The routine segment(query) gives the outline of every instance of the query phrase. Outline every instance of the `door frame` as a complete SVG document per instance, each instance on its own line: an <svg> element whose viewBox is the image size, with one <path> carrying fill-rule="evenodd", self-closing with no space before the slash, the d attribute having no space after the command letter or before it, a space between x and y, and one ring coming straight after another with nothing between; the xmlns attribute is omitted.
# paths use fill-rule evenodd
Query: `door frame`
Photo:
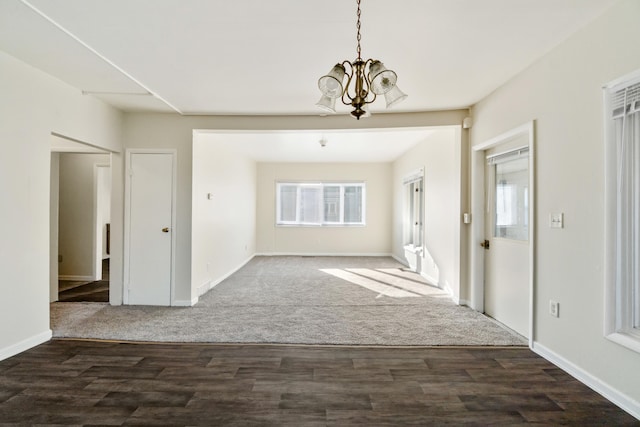
<svg viewBox="0 0 640 427"><path fill-rule="evenodd" d="M529 152L529 278L529 345L532 349L534 340L535 300L535 238L536 234L535 193L535 121L530 121L472 147L471 172L472 193L471 210L473 220L471 224L471 241L470 262L471 268L470 305L475 311L484 312L484 249L479 245L485 240L485 176L486 150L499 146L519 136L526 136L528 140Z"/></svg>
<svg viewBox="0 0 640 427"><path fill-rule="evenodd" d="M125 180L124 203L124 229L123 262L123 304L128 305L129 301L130 261L131 215L130 211L131 205L131 157L135 154L170 154L172 157L172 185L171 228L171 266L170 289L170 306L175 306L175 276L176 254L176 236L175 238L176 224L177 184L177 149L146 149L132 148L125 151Z"/></svg>
<svg viewBox="0 0 640 427"><path fill-rule="evenodd" d="M104 242L102 239L102 229L98 230L98 220L100 219L98 213L99 208L102 202L99 191L99 172L101 168L108 168L111 172L111 162L107 163L98 163L94 164L93 178L94 180L93 187L94 191L93 210L93 219L94 233L93 237L94 261L93 265L94 271L94 280L102 280L102 245ZM99 240L101 244L100 249L98 245ZM111 188L110 192L111 196L113 192ZM109 209L111 209L111 204L109 204Z"/></svg>

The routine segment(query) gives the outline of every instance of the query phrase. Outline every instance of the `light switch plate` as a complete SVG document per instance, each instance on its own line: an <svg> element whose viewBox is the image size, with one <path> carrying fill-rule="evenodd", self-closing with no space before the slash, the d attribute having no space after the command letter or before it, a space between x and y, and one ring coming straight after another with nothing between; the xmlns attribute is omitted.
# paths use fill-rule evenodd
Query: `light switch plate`
<svg viewBox="0 0 640 427"><path fill-rule="evenodd" d="M549 302L549 311L550 315L555 317L559 317L559 303L555 301L551 300Z"/></svg>
<svg viewBox="0 0 640 427"><path fill-rule="evenodd" d="M549 227L552 228L564 228L564 214L562 213L551 213L549 216Z"/></svg>

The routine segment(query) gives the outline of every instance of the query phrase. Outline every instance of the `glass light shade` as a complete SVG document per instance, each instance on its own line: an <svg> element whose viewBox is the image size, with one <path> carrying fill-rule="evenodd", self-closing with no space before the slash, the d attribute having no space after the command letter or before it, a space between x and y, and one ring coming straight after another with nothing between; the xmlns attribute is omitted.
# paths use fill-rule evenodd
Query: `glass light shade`
<svg viewBox="0 0 640 427"><path fill-rule="evenodd" d="M395 72L387 69L381 61L374 61L370 64L368 77L371 82L371 91L377 95L385 94L395 87L397 80L397 76Z"/></svg>
<svg viewBox="0 0 640 427"><path fill-rule="evenodd" d="M399 89L398 86L394 86L393 88L384 94L386 102L386 107L389 108L402 101L408 96Z"/></svg>
<svg viewBox="0 0 640 427"><path fill-rule="evenodd" d="M335 110L336 99L338 98L331 98L327 96L323 95L320 99L315 105L322 110L328 112L333 113L337 112Z"/></svg>
<svg viewBox="0 0 640 427"><path fill-rule="evenodd" d="M323 95L333 99L341 97L343 92L343 82L345 74L345 68L340 64L336 64L330 71L327 75L321 77L318 82L318 86Z"/></svg>

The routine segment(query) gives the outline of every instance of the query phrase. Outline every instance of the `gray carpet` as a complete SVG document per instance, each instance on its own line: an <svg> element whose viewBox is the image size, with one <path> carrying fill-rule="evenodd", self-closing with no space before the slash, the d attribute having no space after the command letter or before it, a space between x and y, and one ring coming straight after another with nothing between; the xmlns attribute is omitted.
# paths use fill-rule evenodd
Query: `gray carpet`
<svg viewBox="0 0 640 427"><path fill-rule="evenodd" d="M494 321L466 307L456 306L443 291L429 285L418 275L404 270L402 265L387 257L256 257L244 267L203 296L197 306L184 308L139 306L113 306L97 303L51 303L51 321L54 337L64 337L143 341L177 342L274 343L368 345L482 345L499 346L526 345L524 338Z"/></svg>

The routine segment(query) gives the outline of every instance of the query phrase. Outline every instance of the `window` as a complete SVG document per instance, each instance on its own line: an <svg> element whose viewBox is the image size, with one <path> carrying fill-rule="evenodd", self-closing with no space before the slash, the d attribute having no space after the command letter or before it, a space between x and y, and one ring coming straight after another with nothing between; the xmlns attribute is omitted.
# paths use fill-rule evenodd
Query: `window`
<svg viewBox="0 0 640 427"><path fill-rule="evenodd" d="M331 182L319 183L281 182L276 185L277 200L276 225L319 226L338 226L365 225L365 186L364 182L350 183L335 183Z"/></svg>
<svg viewBox="0 0 640 427"><path fill-rule="evenodd" d="M606 129L605 144L606 186L605 190L606 204L606 280L607 288L605 314L605 335L614 341L640 352L640 72L632 77L622 79L605 87L605 113Z"/></svg>
<svg viewBox="0 0 640 427"><path fill-rule="evenodd" d="M414 248L418 248L422 246L423 228L423 210L424 200L423 183L424 171L421 169L404 178L403 183L405 196L404 209L404 221L403 225L404 241L404 246L411 246Z"/></svg>
<svg viewBox="0 0 640 427"><path fill-rule="evenodd" d="M495 197L494 216L494 237L525 241L528 240L528 176L529 172L528 147L505 153L488 157L488 163L494 167Z"/></svg>

